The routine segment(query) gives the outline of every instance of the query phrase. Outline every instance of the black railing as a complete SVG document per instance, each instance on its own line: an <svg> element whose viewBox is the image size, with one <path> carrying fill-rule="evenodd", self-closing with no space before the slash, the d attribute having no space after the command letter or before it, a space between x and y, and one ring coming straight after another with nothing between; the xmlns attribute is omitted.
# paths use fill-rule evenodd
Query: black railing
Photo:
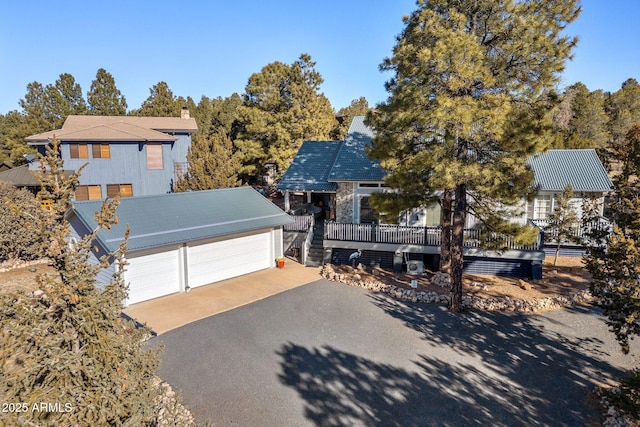
<svg viewBox="0 0 640 427"><path fill-rule="evenodd" d="M329 240L362 242L417 245L426 246L440 246L441 232L440 227L421 227L396 225L362 224L339 223L328 220L325 224L325 232L324 239ZM517 242L511 237L478 229L464 229L464 248L481 248L483 243L488 240L492 242L492 247L498 247L502 249L507 249L533 251L540 251L543 244L543 237L541 233L535 243L530 245L523 245Z"/></svg>

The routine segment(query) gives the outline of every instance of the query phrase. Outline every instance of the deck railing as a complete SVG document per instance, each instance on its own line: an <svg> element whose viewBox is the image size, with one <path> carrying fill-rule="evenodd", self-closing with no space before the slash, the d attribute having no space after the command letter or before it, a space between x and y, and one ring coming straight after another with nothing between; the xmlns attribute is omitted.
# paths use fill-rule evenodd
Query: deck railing
<svg viewBox="0 0 640 427"><path fill-rule="evenodd" d="M284 231L307 231L313 224L313 215L297 215L289 217L295 222L288 224L284 225Z"/></svg>
<svg viewBox="0 0 640 427"><path fill-rule="evenodd" d="M578 222L571 225L572 234L572 238L563 243L569 243L578 244L588 238L592 230L605 231L611 232L612 227L611 223L605 217L599 217L598 220L586 223ZM558 228L554 226L550 220L546 219L538 219L536 220L531 220L532 223L540 228L544 231L545 239L545 243L557 243L558 235Z"/></svg>
<svg viewBox="0 0 640 427"><path fill-rule="evenodd" d="M339 223L328 220L325 224L325 240L397 244L406 244L426 246L440 246L440 227L423 227L392 225ZM497 233L491 233L477 229L464 229L464 248L481 248L481 242L491 241L493 247L516 250L539 251L542 247L542 234L533 245L523 245L515 242L513 238Z"/></svg>

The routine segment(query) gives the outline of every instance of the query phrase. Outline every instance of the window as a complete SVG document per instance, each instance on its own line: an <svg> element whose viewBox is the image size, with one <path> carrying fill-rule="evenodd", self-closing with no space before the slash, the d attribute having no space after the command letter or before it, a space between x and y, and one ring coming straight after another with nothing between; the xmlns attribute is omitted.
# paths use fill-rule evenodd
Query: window
<svg viewBox="0 0 640 427"><path fill-rule="evenodd" d="M373 223L377 220L376 216L376 212L369 204L369 197L362 197L360 200L360 223Z"/></svg>
<svg viewBox="0 0 640 427"><path fill-rule="evenodd" d="M79 185L76 190L75 197L76 201L89 200L101 200L102 198L101 189L101 185Z"/></svg>
<svg viewBox="0 0 640 427"><path fill-rule="evenodd" d="M69 144L70 150L70 158L73 159L88 159L88 145L86 144Z"/></svg>
<svg viewBox="0 0 640 427"><path fill-rule="evenodd" d="M125 197L133 197L132 190L132 184L108 184L107 187L107 197L112 198L116 196Z"/></svg>
<svg viewBox="0 0 640 427"><path fill-rule="evenodd" d="M551 211L551 196L547 195L538 196L535 200L534 213L534 219L547 219Z"/></svg>
<svg viewBox="0 0 640 427"><path fill-rule="evenodd" d="M146 144L147 156L147 169L163 169L162 144Z"/></svg>
<svg viewBox="0 0 640 427"><path fill-rule="evenodd" d="M100 143L102 144L92 144L92 157L97 159L98 158L110 158L110 148L109 144L105 143Z"/></svg>

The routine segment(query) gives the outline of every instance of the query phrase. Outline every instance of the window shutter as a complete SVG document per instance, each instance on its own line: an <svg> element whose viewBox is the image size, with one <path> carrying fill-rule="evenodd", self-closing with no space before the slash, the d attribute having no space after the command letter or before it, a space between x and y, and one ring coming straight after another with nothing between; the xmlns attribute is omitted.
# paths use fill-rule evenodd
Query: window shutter
<svg viewBox="0 0 640 427"><path fill-rule="evenodd" d="M162 146L162 144L146 144L147 154L147 169L163 169Z"/></svg>

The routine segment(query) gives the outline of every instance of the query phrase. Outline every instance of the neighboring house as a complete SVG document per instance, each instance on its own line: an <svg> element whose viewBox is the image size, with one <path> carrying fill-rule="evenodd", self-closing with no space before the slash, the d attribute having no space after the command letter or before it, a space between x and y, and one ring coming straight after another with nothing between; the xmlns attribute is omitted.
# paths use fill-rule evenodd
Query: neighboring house
<svg viewBox="0 0 640 427"><path fill-rule="evenodd" d="M35 146L43 156L47 147L55 136L60 142L60 154L66 170L75 170L88 163L82 171L75 196L76 200L98 200L117 195L124 197L164 194L172 191L175 182L187 169L186 156L191 143L191 135L198 130L195 119L189 117L189 112L185 109L180 117L89 116L70 115L66 120L62 128L25 138L29 146ZM38 169L37 160L29 165L32 170Z"/></svg>
<svg viewBox="0 0 640 427"><path fill-rule="evenodd" d="M1 162L0 165L0 173L1 173L12 168L13 167L9 164L5 162Z"/></svg>
<svg viewBox="0 0 640 427"><path fill-rule="evenodd" d="M19 188L23 188L28 190L35 194L40 190L40 182L34 174L39 172L30 170L28 165L25 164L17 167L0 172L0 181L8 182Z"/></svg>
<svg viewBox="0 0 640 427"><path fill-rule="evenodd" d="M129 286L127 305L201 286L259 270L274 267L276 258L283 256L282 226L293 221L283 211L250 187L190 192L128 198L121 199L116 213L120 221L109 229L100 230L95 244L99 251L92 254L91 263L97 263L100 256L117 249L123 238L127 225L130 229L126 261L125 281ZM99 210L102 202L98 201L75 202L69 214L69 221L75 238L88 234L97 226L94 220L95 212ZM98 283L107 284L115 267L113 263L109 268L103 269L98 276Z"/></svg>
<svg viewBox="0 0 640 427"><path fill-rule="evenodd" d="M329 200L335 212L335 223L331 222L326 224L324 247L332 249L332 260L343 258L346 250L365 249L379 253L373 262L398 264L398 253L407 258L407 253L438 255L439 249L439 233L435 228L440 224L440 208L438 204L414 209L399 218L399 226L377 224L376 215L369 202L372 193L391 190L384 186L385 173L378 163L366 157L366 148L374 136L373 131L364 124L364 117L359 116L354 118L344 141L319 142L305 141L277 188L285 193L285 203L291 193L305 193L309 202L314 203L319 199ZM612 184L595 151L588 150L550 150L543 154L532 156L529 162L534 171L538 193L529 203L523 195L522 207L524 214L520 220L523 224L530 220L544 220L553 211L555 195L561 193L566 184L572 184L576 198L572 201L580 212L582 196L595 195L600 198L612 189ZM545 257L541 240L531 247L520 247L510 244L511 250L501 253L478 250L474 237L475 219L469 215L467 222L469 240L465 252L468 271L483 272L493 272L497 269L507 274L531 275L531 261L539 262ZM474 257L493 260L489 267L484 263L476 263L479 267L473 271ZM511 261L513 265L498 265L496 259ZM426 262L433 266L438 264L435 256ZM426 229L420 238L419 229Z"/></svg>

